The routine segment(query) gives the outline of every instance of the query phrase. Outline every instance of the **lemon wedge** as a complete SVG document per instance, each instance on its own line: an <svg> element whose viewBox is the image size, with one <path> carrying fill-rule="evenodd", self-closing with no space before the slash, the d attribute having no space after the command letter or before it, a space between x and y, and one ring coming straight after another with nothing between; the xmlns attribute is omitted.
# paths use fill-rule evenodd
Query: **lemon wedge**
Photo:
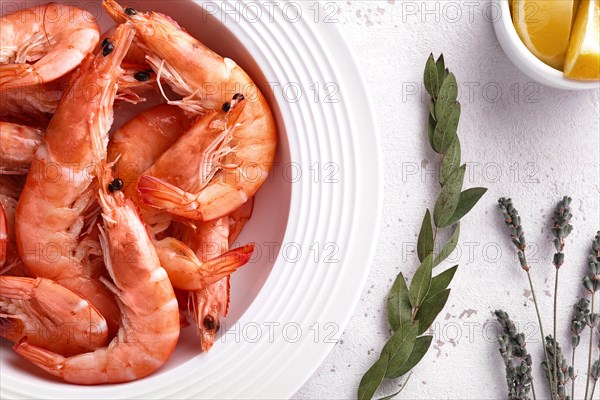
<svg viewBox="0 0 600 400"><path fill-rule="evenodd" d="M565 58L569 44L575 6L573 0L513 0L513 23L519 36L528 49L540 60L554 68L562 70L564 65Z"/></svg>
<svg viewBox="0 0 600 400"><path fill-rule="evenodd" d="M580 6L572 34L570 46L566 57L564 73L566 77L573 79L584 80L600 80L600 2L597 0L583 0Z"/></svg>
<svg viewBox="0 0 600 400"><path fill-rule="evenodd" d="M573 27L575 24L575 22L579 7L580 6L581 0L574 0L573 4L573 8L572 21Z"/></svg>

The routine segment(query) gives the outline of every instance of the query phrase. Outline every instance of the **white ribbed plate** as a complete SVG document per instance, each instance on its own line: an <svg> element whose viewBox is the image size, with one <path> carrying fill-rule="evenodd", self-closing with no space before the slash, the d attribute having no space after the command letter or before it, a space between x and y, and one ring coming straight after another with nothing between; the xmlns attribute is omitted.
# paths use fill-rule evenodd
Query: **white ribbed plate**
<svg viewBox="0 0 600 400"><path fill-rule="evenodd" d="M354 309L369 271L378 233L382 192L382 174L377 131L365 86L351 53L335 26L335 8L320 7L317 2L277 2L253 3L188 1L128 1L127 6L165 12L216 51L233 59L245 69L270 98L279 128L278 154L272 176L258 194L253 217L240 237L239 242L256 241L257 251L252 264L237 272L232 280L232 306L219 340L208 354L198 354L193 329L187 329L174 355L165 367L147 378L127 384L86 387L65 384L51 378L18 358L7 343L1 345L0 396L7 398L289 398L319 365L336 342ZM107 17L99 14L99 1L79 2L98 14L104 29L110 25ZM7 11L2 1L2 14Z"/></svg>

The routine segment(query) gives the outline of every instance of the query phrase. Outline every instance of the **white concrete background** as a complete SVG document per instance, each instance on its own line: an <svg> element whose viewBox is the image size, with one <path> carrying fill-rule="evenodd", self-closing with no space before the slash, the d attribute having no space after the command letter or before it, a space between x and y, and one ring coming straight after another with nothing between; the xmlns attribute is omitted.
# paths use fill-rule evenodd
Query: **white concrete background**
<svg viewBox="0 0 600 400"><path fill-rule="evenodd" d="M414 94L415 85L420 85L427 54L443 52L449 67L461 83L463 112L459 128L464 162L469 162L467 186L486 186L490 190L473 213L463 221L459 251L451 257L461 266L451 286L453 290L447 306L434 326L435 343L417 368L401 398L436 399L506 399L503 364L497 350L495 327L490 324L492 310L505 308L526 333L537 365L541 361L542 349L534 321L535 315L524 273L519 268L496 205L499 196L511 196L522 215L527 237L532 244L530 261L537 291L546 317L543 327L550 333L553 278L550 220L554 205L565 194L573 197L574 231L567 241L565 266L561 269L559 338L570 354L568 331L572 305L581 291L580 281L586 269L585 259L593 236L600 227L599 180L600 129L599 91L573 92L554 90L534 83L511 64L498 44L488 15L490 3L486 1L346 1L337 3L340 28L357 55L371 91L380 129L384 162L385 188L382 225L376 254L367 283L353 316L340 340L318 370L293 398L300 399L347 399L355 397L360 378L376 358L389 334L384 306L390 286L398 271L411 276L418 264L413 249L425 207L432 207L437 193L436 180L430 173L438 160L425 141L426 99L421 88ZM399 380L382 386L381 396L392 393L401 384ZM535 381L540 393L544 381L536 364ZM579 351L578 364L583 375L584 351ZM584 396L581 387L576 398Z"/></svg>

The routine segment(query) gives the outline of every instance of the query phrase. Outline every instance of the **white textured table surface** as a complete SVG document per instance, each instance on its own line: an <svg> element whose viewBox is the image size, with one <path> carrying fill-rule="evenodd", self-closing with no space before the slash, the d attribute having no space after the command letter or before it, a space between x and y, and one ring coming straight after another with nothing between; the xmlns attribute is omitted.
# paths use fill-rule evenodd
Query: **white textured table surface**
<svg viewBox="0 0 600 400"><path fill-rule="evenodd" d="M533 276L546 317L545 328L550 333L553 279L550 220L554 205L565 194L573 197L574 233L567 239L565 264L561 270L559 338L569 350L567 330L575 297L582 293L580 282L587 267L585 261L592 238L600 226L600 165L600 126L599 91L569 92L551 89L534 83L511 64L497 42L489 16L489 1L388 1L347 1L336 3L340 28L357 55L369 86L376 111L383 145L385 184L382 225L376 254L367 283L357 307L342 337L318 370L296 395L297 399L347 399L355 397L360 378L376 358L389 334L384 305L392 282L399 271L412 275L418 263L414 251L417 235L425 208L432 207L437 190L435 177L431 174L437 161L436 156L428 147L425 136L426 96L421 86L423 66L429 53L444 53L447 65L456 75L460 84L463 112L459 128L464 162L468 162L467 186L486 186L490 191L463 223L459 248L450 258L461 266L451 286L453 291L446 307L434 325L434 341L430 350L417 368L401 398L436 399L506 399L504 368L495 342L496 331L490 314L497 308L505 308L527 335L537 365L541 360L542 350L536 326L532 322L535 316L525 275L519 268L496 204L498 197L510 195L521 213L528 240L532 245L530 260ZM381 396L394 392L399 381L382 387ZM540 387L543 381L536 364L535 380ZM579 368L583 376L584 352L580 350Z"/></svg>

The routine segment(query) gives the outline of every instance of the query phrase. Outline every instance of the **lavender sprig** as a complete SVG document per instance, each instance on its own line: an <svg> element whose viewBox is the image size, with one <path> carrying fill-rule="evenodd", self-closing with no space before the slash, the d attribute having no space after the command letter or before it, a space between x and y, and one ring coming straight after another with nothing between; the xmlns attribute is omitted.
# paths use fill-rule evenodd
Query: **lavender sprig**
<svg viewBox="0 0 600 400"><path fill-rule="evenodd" d="M573 227L570 223L572 216L570 209L570 205L573 200L569 197L565 196L558 204L554 213L553 220L553 226L551 230L555 238L554 241L556 252L553 259L553 263L556 269L558 269L564 264L564 239L572 232Z"/></svg>
<svg viewBox="0 0 600 400"><path fill-rule="evenodd" d="M590 295L600 290L600 230L594 239L592 243L592 247L590 253L588 257L588 262L590 273L590 275L584 277L583 282L584 287Z"/></svg>
<svg viewBox="0 0 600 400"><path fill-rule="evenodd" d="M595 390L596 384L600 376L600 359L599 359L594 362L594 363L591 370L590 376L593 382L592 390L591 392L590 399L593 399L594 392Z"/></svg>
<svg viewBox="0 0 600 400"><path fill-rule="evenodd" d="M526 272L536 312L542 343L545 343L545 337L544 330L536 294L531 277L529 264L528 266L525 252L527 245L524 232L521 223L521 219L510 198L500 198L498 201L500 209L504 218L505 223L510 229L512 242L517 249L520 266ZM557 390L554 384L554 379L550 376L550 386L553 399ZM547 365L550 359L546 348L544 345L544 354Z"/></svg>
<svg viewBox="0 0 600 400"><path fill-rule="evenodd" d="M522 269L529 272L529 267L527 263L525 252L526 248L526 242L524 232L522 228L520 217L517 210L513 206L512 199L500 198L498 202L506 224L511 230L511 240L517 249L519 261Z"/></svg>
<svg viewBox="0 0 600 400"><path fill-rule="evenodd" d="M546 377L550 381L553 376L556 383L556 391L558 399L563 400L571 400L570 396L566 394L566 387L570 379L569 371L569 367L563 355L561 347L553 337L549 335L545 339L545 347L551 362L542 361L542 368Z"/></svg>
<svg viewBox="0 0 600 400"><path fill-rule="evenodd" d="M564 240L572 231L573 227L570 223L572 216L570 209L570 205L572 201L571 197L565 196L558 204L556 208L552 219L553 223L552 232L554 236L554 244L556 251L553 258L553 263L555 267L554 305L553 310L553 336L556 340L557 332L557 318L559 270L564 262L564 248L565 244ZM555 393L559 393L559 386L558 368L557 364L558 360L554 356L554 366L553 366ZM558 350L556 341L555 339L553 353L556 354Z"/></svg>
<svg viewBox="0 0 600 400"><path fill-rule="evenodd" d="M532 391L534 399L536 398L532 380L532 359L526 348L526 343L524 334L518 332L514 324L507 313L498 309L495 313L497 319L502 328L502 333L498 340L500 347L500 351L506 367L506 377L509 394L509 400L529 400L529 392Z"/></svg>
<svg viewBox="0 0 600 400"><path fill-rule="evenodd" d="M590 313L589 304L589 300L581 297L574 306L574 313L571 322L571 330L572 358L571 365L569 368L569 375L572 381L572 386L571 399L575 399L575 380L577 377L575 366L575 357L576 349L580 343L582 333L585 329L587 325L587 318Z"/></svg>
<svg viewBox="0 0 600 400"><path fill-rule="evenodd" d="M589 304L590 306L589 300L584 298L580 298L574 306L574 312L571 324L572 339L571 342L574 349L577 348L580 342L580 336L583 331L587 325L588 316L590 313Z"/></svg>
<svg viewBox="0 0 600 400"><path fill-rule="evenodd" d="M600 231L598 231L593 241L588 259L588 264L590 272L590 276L585 276L583 280L583 286L590 295L591 299L591 311L589 315L586 316L587 324L590 328L589 346L588 353L588 360L587 377L585 393L585 399L588 399L588 394L590 379L592 376L592 355L594 327L597 325L600 319L600 315L595 313L595 295L598 290L600 290Z"/></svg>

